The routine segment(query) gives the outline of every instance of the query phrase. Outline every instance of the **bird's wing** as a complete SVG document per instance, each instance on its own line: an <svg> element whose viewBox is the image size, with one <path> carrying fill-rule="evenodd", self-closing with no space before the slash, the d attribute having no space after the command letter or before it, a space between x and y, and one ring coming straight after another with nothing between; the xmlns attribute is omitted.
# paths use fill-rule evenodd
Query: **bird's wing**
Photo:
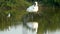
<svg viewBox="0 0 60 34"><path fill-rule="evenodd" d="M27 11L32 11L34 9L34 5L33 5L29 7L28 6Z"/></svg>

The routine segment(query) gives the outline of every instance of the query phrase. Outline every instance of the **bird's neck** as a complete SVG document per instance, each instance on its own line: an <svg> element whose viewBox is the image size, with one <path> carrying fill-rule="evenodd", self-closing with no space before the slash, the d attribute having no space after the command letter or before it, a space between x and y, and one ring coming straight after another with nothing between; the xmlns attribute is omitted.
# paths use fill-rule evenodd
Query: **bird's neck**
<svg viewBox="0 0 60 34"><path fill-rule="evenodd" d="M37 6L38 6L37 2L36 5Z"/></svg>

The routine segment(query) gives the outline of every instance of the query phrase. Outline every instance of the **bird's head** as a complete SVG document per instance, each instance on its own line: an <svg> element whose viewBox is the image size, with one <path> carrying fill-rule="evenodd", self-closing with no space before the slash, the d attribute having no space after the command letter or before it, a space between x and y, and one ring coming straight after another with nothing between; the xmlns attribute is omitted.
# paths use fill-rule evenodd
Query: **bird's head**
<svg viewBox="0 0 60 34"><path fill-rule="evenodd" d="M35 1L35 4L38 5L38 2Z"/></svg>
<svg viewBox="0 0 60 34"><path fill-rule="evenodd" d="M37 1L34 2L37 3Z"/></svg>

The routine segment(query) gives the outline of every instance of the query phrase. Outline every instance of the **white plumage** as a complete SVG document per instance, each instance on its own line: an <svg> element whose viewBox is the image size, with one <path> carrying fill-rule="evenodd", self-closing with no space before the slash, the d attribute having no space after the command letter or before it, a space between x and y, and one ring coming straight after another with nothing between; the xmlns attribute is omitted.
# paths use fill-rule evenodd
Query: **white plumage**
<svg viewBox="0 0 60 34"><path fill-rule="evenodd" d="M6 16L9 17L11 16L10 13Z"/></svg>
<svg viewBox="0 0 60 34"><path fill-rule="evenodd" d="M38 26L38 22L28 22L27 25L29 28L34 29L35 29L36 33L37 32Z"/></svg>
<svg viewBox="0 0 60 34"><path fill-rule="evenodd" d="M35 5L33 5L27 8L27 12L37 12L38 10L38 3L36 2L35 1Z"/></svg>

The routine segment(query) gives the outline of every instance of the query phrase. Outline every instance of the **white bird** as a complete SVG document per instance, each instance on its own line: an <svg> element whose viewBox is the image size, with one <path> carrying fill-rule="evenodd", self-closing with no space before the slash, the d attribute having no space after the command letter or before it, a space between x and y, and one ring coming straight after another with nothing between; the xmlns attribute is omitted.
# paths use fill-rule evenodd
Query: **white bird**
<svg viewBox="0 0 60 34"><path fill-rule="evenodd" d="M27 12L37 12L38 10L38 3L36 2L35 1L35 5L33 5L27 8Z"/></svg>
<svg viewBox="0 0 60 34"><path fill-rule="evenodd" d="M29 28L34 29L35 32L37 32L38 28L38 22L28 22L27 25Z"/></svg>
<svg viewBox="0 0 60 34"><path fill-rule="evenodd" d="M11 15L10 12L7 16L8 17L12 16Z"/></svg>

